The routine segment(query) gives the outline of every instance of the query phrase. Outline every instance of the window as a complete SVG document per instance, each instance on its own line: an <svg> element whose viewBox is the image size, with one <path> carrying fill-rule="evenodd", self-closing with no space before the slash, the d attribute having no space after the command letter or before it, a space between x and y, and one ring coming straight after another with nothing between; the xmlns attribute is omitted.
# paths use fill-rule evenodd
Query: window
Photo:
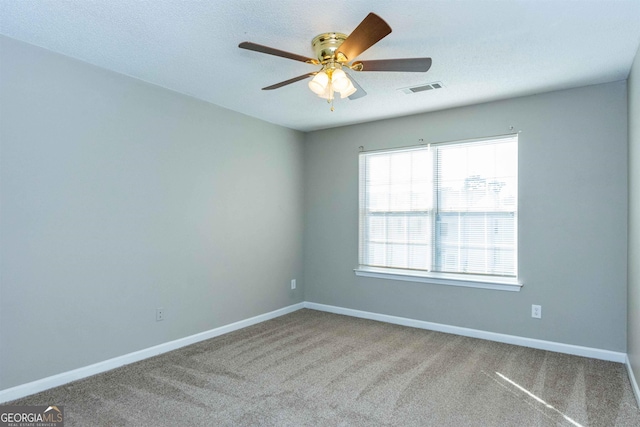
<svg viewBox="0 0 640 427"><path fill-rule="evenodd" d="M517 290L517 210L518 190L517 169L518 157L517 134L509 136L384 151L366 152L360 154L360 170L359 267L356 274L407 280L417 278L421 281Z"/></svg>

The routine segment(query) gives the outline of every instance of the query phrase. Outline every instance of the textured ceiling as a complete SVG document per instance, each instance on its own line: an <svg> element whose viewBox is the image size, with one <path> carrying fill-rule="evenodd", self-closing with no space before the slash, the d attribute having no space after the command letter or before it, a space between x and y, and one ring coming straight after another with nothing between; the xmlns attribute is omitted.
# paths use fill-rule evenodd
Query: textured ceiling
<svg viewBox="0 0 640 427"><path fill-rule="evenodd" d="M48 49L286 127L306 131L442 109L546 91L626 79L640 42L640 0L453 0L439 1L415 0L319 1L285 0L144 0L39 0L0 0L0 33ZM430 56L434 62L428 73L353 73L368 95L356 100L337 100L334 112L301 81L271 92L260 88L318 69L311 65L237 48L245 40L312 57L311 40L316 34L332 31L350 33L370 11L380 15L394 31L358 59L381 59ZM408 95L397 89L439 81L445 88Z"/></svg>

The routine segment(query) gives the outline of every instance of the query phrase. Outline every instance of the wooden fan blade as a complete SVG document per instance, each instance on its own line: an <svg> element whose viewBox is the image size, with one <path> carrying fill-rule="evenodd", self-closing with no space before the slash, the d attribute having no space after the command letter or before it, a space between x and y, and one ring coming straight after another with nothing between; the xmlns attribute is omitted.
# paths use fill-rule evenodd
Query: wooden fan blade
<svg viewBox="0 0 640 427"><path fill-rule="evenodd" d="M352 64L351 67L354 71L382 71L405 72L425 72L430 69L432 62L432 58L406 58L404 59L370 60L366 61L358 61Z"/></svg>
<svg viewBox="0 0 640 427"><path fill-rule="evenodd" d="M308 63L313 64L319 64L319 62L315 59L296 54L265 46L250 42L243 42L238 45L239 49L240 48L258 52L272 55L294 60Z"/></svg>
<svg viewBox="0 0 640 427"><path fill-rule="evenodd" d="M356 89L357 89L355 93L354 93L348 97L349 100L353 100L358 99L367 95L366 91L361 87L353 77L353 76L349 75L349 78Z"/></svg>
<svg viewBox="0 0 640 427"><path fill-rule="evenodd" d="M262 88L262 90L271 90L279 88L290 84L304 79L314 75L318 73L316 72L312 72L299 76L293 78L273 85L266 87Z"/></svg>
<svg viewBox="0 0 640 427"><path fill-rule="evenodd" d="M351 61L363 52L392 32L391 28L384 20L374 13L369 13L365 19L360 23L340 46L337 53L344 55L347 61Z"/></svg>

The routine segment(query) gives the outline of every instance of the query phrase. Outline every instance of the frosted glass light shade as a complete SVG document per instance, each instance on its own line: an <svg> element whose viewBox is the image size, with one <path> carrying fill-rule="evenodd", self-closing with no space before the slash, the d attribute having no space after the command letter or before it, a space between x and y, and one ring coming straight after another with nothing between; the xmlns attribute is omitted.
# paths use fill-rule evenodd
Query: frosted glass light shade
<svg viewBox="0 0 640 427"><path fill-rule="evenodd" d="M340 90L341 98L343 99L351 95L357 91L357 90L350 80L349 81L349 85L345 90L341 91Z"/></svg>
<svg viewBox="0 0 640 427"><path fill-rule="evenodd" d="M323 93L317 95L320 97L329 101L332 101L334 98L334 90L333 86L330 82L325 89Z"/></svg>
<svg viewBox="0 0 640 427"><path fill-rule="evenodd" d="M332 83L335 91L341 92L349 87L351 83L349 79L344 71L340 69L333 70L332 79Z"/></svg>
<svg viewBox="0 0 640 427"><path fill-rule="evenodd" d="M329 79L327 75L323 70L317 74L315 76L308 84L309 88L318 95L322 95L325 91L329 82Z"/></svg>

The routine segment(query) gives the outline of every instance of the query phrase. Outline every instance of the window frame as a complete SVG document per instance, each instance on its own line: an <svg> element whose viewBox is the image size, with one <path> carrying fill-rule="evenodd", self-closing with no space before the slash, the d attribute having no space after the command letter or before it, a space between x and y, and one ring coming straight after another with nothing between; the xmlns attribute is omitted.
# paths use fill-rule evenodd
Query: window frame
<svg viewBox="0 0 640 427"><path fill-rule="evenodd" d="M515 243L516 247L516 276L507 276L461 273L455 273L387 267L379 267L360 265L363 238L362 215L362 200L364 180L363 175L363 163L364 155L374 153L390 153L423 148L428 149L448 145L468 144L476 142L480 143L495 140L516 138L516 148L519 143L518 133L481 138L477 138L433 144L423 144L416 146L366 151L361 151L359 158L359 188L358 233L358 267L354 269L355 276L392 280L418 282L445 285L508 291L519 291L523 285L519 280L517 273L518 269L518 204L516 199ZM438 172L434 169L434 183L433 187L434 197L438 198L435 179ZM431 231L435 231L435 217L438 212L437 208L431 220ZM436 156L434 155L432 160L436 163ZM434 242L438 240L434 238Z"/></svg>

